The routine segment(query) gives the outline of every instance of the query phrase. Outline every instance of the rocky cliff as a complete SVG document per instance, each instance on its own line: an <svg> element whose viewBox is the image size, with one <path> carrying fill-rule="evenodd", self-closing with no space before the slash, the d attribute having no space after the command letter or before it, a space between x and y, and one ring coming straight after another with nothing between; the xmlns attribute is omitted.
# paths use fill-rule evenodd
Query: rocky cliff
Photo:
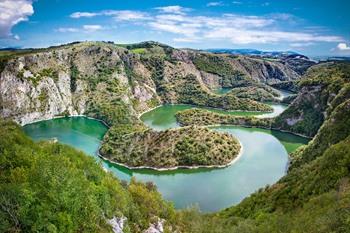
<svg viewBox="0 0 350 233"><path fill-rule="evenodd" d="M350 85L349 81L350 73L349 74L350 67L349 63L343 63L325 63L317 65L309 69L303 80L299 82L299 87L300 91L289 107L281 115L277 117L273 126L274 128L278 128L306 135L311 137L315 135L322 124L331 114L337 106L341 104L350 97Z"/></svg>
<svg viewBox="0 0 350 233"><path fill-rule="evenodd" d="M159 132L147 133L146 128L138 117L141 113L163 103L183 103L231 110L270 111L271 107L259 101L270 99L274 99L276 94L268 93L272 90L266 84L280 80L297 80L300 76L288 66L284 66L278 61L270 61L241 57L237 58L194 51L176 49L154 42L150 42L126 46L100 42L85 42L71 44L47 49L23 51L1 60L0 93L0 116L4 118L13 119L22 125L59 116L85 115L102 120L108 124L110 128L103 141L101 152L104 157L113 158L115 162L123 163L117 151L129 151L131 145L137 142L139 149L133 154L138 155L157 148L157 144L149 148L147 142L155 140L161 136ZM240 88L223 95L214 94L213 89L218 87L233 87ZM206 159L205 165L223 165L223 163L212 163L217 160ZM162 141L172 140L173 134L166 134ZM185 160L193 162L180 165L198 165L193 158ZM167 151L172 145L165 144L162 150ZM204 157L209 158L213 153L206 151ZM188 145L195 145L197 141L189 140ZM188 134L194 133L195 129L190 128ZM155 167L159 167L163 164L151 164Z"/></svg>
<svg viewBox="0 0 350 233"><path fill-rule="evenodd" d="M186 102L207 105L209 101L201 103L198 99L207 99L216 102L213 107L223 107L227 109L267 110L266 106L233 96L220 99L210 90L220 87L230 87L260 83L274 83L299 79L300 75L289 66L284 64L280 61L271 61L241 56L237 57L211 54L197 51L175 49L168 46L152 42L123 46L99 42L85 42L45 49L23 51L1 60L0 97L1 117L11 118L22 124L45 119L49 119L59 115L71 115L88 114L95 115L94 110L96 102L113 101L128 108L129 112L135 115L151 108L161 103L175 103L184 102L183 93L188 93L184 89L194 83L197 87L192 90L200 93L198 98ZM231 105L223 104L231 101Z"/></svg>

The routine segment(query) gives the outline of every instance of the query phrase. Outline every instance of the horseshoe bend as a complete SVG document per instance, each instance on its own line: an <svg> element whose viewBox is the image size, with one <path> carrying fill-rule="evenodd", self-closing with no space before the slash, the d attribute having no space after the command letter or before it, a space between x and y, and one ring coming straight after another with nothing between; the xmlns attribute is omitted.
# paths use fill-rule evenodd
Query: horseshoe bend
<svg viewBox="0 0 350 233"><path fill-rule="evenodd" d="M321 7L331 15L337 5L337 12L321 30L312 23L319 22L316 10L303 14L307 1L295 6L282 2L189 2L186 7L179 4L160 6L148 2L112 3L91 1L89 5L58 1L47 4L43 1L16 0L0 2L0 91L0 232L140 232L144 233L287 232L348 232L350 201L350 70L348 41L345 37L346 31L339 20L350 18L340 7L342 1L324 2ZM268 50L244 49L246 45ZM138 43L122 43L118 41L143 41ZM155 38L166 43L147 41Z"/></svg>

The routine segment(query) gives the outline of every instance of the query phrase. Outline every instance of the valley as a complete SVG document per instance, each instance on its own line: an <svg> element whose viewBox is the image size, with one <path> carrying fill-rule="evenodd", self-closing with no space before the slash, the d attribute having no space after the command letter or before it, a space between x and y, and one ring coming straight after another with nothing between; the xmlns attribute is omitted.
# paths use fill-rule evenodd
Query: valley
<svg viewBox="0 0 350 233"><path fill-rule="evenodd" d="M103 167L111 171L120 179L130 181L132 176L142 182L154 182L164 198L175 203L176 208L184 208L188 206L197 204L202 211L216 211L237 203L254 191L268 184L272 184L285 174L288 161L288 153L295 151L298 147L307 143L307 139L286 133L252 128L251 129L233 126L212 127L213 130L234 135L242 144L243 152L238 161L226 168L220 169L199 168L194 170L182 169L171 171L154 171L147 169L133 170L102 160ZM63 118L29 124L24 127L24 131L35 140L42 140L56 138L61 142L76 147L99 160L98 152L103 136L107 129L103 124L95 120L79 117ZM165 130L177 125L174 113L188 108L188 105L175 105L158 108L140 117L146 124L155 130ZM234 188L242 185L246 186L244 190ZM208 193L204 197L202 193ZM215 190L222 190L220 193Z"/></svg>
<svg viewBox="0 0 350 233"><path fill-rule="evenodd" d="M144 232L161 222L167 232L301 232L330 232L334 229L346 229L349 207L349 97L349 64L345 62L330 62L315 64L304 57L297 56L269 59L243 55L219 54L188 49L177 49L155 42L123 45L101 42L81 42L43 49L12 52L2 57L0 86L1 122L0 142L1 162L1 229L25 229L29 231L48 231L48 227L59 226L63 229L71 228L73 232L82 227L91 232L109 232L111 218L118 222L126 218L125 232ZM37 208L45 209L50 217L41 217ZM58 206L61 211L59 215L49 212ZM82 215L77 214L85 207L89 210ZM71 205L72 196L77 204Z"/></svg>

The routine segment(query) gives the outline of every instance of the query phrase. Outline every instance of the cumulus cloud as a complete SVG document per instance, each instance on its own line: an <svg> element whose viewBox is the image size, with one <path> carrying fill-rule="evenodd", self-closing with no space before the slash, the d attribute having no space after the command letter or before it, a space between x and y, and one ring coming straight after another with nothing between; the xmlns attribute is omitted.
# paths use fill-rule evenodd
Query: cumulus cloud
<svg viewBox="0 0 350 233"><path fill-rule="evenodd" d="M314 45L316 43L312 42L306 42L304 43L292 43L291 42L290 47L297 48L302 48Z"/></svg>
<svg viewBox="0 0 350 233"><path fill-rule="evenodd" d="M0 3L0 38L7 38L13 36L11 32L12 27L19 23L20 22L28 20L28 16L31 16L34 12L32 5L32 1L30 0L1 0ZM19 38L18 35L17 38Z"/></svg>
<svg viewBox="0 0 350 233"><path fill-rule="evenodd" d="M83 25L83 26L79 28L73 27L61 27L55 30L58 32L67 33L74 33L78 32L89 33L98 31L103 29L104 28L100 25Z"/></svg>
<svg viewBox="0 0 350 233"><path fill-rule="evenodd" d="M70 16L71 18L75 18L88 17L88 18L90 17L94 17L98 15L99 15L99 13L87 12L74 12L76 13L72 13Z"/></svg>
<svg viewBox="0 0 350 233"><path fill-rule="evenodd" d="M77 32L80 30L78 28L66 27L61 27L57 29L56 30L56 31L64 33L69 32Z"/></svg>
<svg viewBox="0 0 350 233"><path fill-rule="evenodd" d="M224 3L220 1L218 2L210 2L205 5L208 7L223 6L224 6Z"/></svg>
<svg viewBox="0 0 350 233"><path fill-rule="evenodd" d="M90 32L94 32L102 29L102 26L100 25L83 25L83 29L86 31Z"/></svg>
<svg viewBox="0 0 350 233"><path fill-rule="evenodd" d="M253 30L249 30L241 28L224 27L222 28L214 29L205 34L204 37L214 39L226 39L230 41L235 44L249 44L258 43L262 44L280 42L288 42L292 41L297 42L333 42L341 40L341 38L336 36L326 36L320 35L301 32L295 32L275 31Z"/></svg>
<svg viewBox="0 0 350 233"><path fill-rule="evenodd" d="M325 34L326 32L307 30L286 30L282 23L286 24L292 21L298 22L293 15L280 13L278 14L261 16L234 14L225 14L212 16L193 14L191 9L176 5L177 6L166 6L154 8L155 11L131 11L127 10L121 11L109 10L97 12L76 12L71 15L72 18L103 16L108 16L114 19L119 23L128 23L140 25L146 29L150 29L154 31L174 34L173 41L178 42L223 41L229 41L234 44L261 44L283 42L295 45L295 47L304 44L304 46L319 42L340 42L345 40L338 36ZM210 2L208 3L216 4L217 2ZM345 46L341 45L342 49ZM72 29L65 29L68 31Z"/></svg>
<svg viewBox="0 0 350 233"><path fill-rule="evenodd" d="M157 7L154 9L158 10L163 13L182 14L184 14L192 9L188 8L185 8L181 6L177 5L173 5L175 6L167 6L161 7Z"/></svg>
<svg viewBox="0 0 350 233"><path fill-rule="evenodd" d="M116 11L118 10L105 10L107 11L93 12L75 12L70 15L71 18L79 19L80 18L90 18L98 16L111 16L115 19L119 21L129 21L145 19L147 18L147 13L142 12L138 11L124 10Z"/></svg>
<svg viewBox="0 0 350 233"><path fill-rule="evenodd" d="M337 45L337 49L341 51L350 51L350 46L349 46L345 43L340 43Z"/></svg>
<svg viewBox="0 0 350 233"><path fill-rule="evenodd" d="M138 11L130 11L127 10L123 11L119 11L115 13L117 14L113 14L115 19L119 21L128 21L143 20L148 19L148 15L146 13Z"/></svg>

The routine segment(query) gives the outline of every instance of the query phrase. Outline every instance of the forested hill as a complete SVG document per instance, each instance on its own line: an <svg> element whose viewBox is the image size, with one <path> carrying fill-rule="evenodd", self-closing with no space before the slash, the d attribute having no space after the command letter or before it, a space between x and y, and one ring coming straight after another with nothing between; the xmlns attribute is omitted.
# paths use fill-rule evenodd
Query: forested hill
<svg viewBox="0 0 350 233"><path fill-rule="evenodd" d="M317 132L313 140L306 146L301 148L292 155L292 165L287 175L274 185L261 190L244 200L241 204L223 211L218 216L218 221L224 224L230 223L232 228L222 232L260 232L349 232L350 222L350 116L350 63L327 63L312 68L308 73L308 78L301 82L302 91L287 111L280 116L280 120L289 119L290 114L298 114L300 121L298 121L299 129L303 129L307 132ZM313 129L316 131L306 131Z"/></svg>
<svg viewBox="0 0 350 233"><path fill-rule="evenodd" d="M292 66L279 59L253 58L248 56L234 56L197 51L176 49L156 42L146 42L138 44L122 45L100 42L84 42L69 44L45 49L33 50L1 51L0 98L0 116L24 124L61 116L84 115L102 120L110 126L100 151L105 158L131 166L141 166L143 151L149 151L146 156L148 161L157 161L152 148L147 150L149 141L158 141L158 137L165 141L170 141L171 133L161 135L148 129L138 118L141 113L161 104L187 104L232 110L259 111L272 111L272 108L262 101L278 101L279 93L269 85L297 81L302 77L297 70L299 66ZM224 159L213 160L207 159L212 156L208 150L201 159L191 160L191 163L169 162L173 157L168 158L165 164L150 163L153 167L183 165L191 166L200 165L222 165L230 160L226 155ZM228 93L219 96L214 89L228 87L235 89ZM201 129L188 128L188 133L194 135L201 131L203 135L207 134ZM193 141L188 144L194 148L193 153L197 154L198 145ZM167 151L174 144L164 144L160 151ZM219 149L208 141L204 143L208 148ZM126 158L131 154L135 154L135 162ZM179 158L183 158L186 150L182 149ZM151 146L158 150L156 144Z"/></svg>
<svg viewBox="0 0 350 233"><path fill-rule="evenodd" d="M229 94L220 96L213 93L212 89L219 86L264 89L267 93L271 85L283 85L298 82L300 90L288 109L275 120L275 127L313 136L312 141L291 155L291 165L286 176L272 186L261 189L237 205L217 213L203 214L194 209L175 210L171 203L164 201L152 183L141 184L133 180L129 185L108 174L92 159L68 146L53 142L34 142L24 135L19 125L9 120L0 120L0 232L113 232L112 226L122 228L124 232L144 232L153 230L161 225L165 232L201 233L252 232L260 233L280 232L293 233L297 232L324 233L332 232L347 233L350 227L350 65L346 63L327 63L311 66L303 77L279 61L270 61L242 56L216 55L188 50L178 50L154 42L125 46L95 42L85 42L37 51L27 51L20 54L11 54L2 57L0 87L1 116L22 123L51 118L60 115L84 114L104 120L111 126L104 140L104 149L109 153L117 153L121 145L127 149L130 141L125 141L116 148L112 142L127 135L134 135L141 141L144 135L160 135L147 129L138 118L139 113L161 103L187 103L228 109L269 110L269 106L258 101Z"/></svg>

